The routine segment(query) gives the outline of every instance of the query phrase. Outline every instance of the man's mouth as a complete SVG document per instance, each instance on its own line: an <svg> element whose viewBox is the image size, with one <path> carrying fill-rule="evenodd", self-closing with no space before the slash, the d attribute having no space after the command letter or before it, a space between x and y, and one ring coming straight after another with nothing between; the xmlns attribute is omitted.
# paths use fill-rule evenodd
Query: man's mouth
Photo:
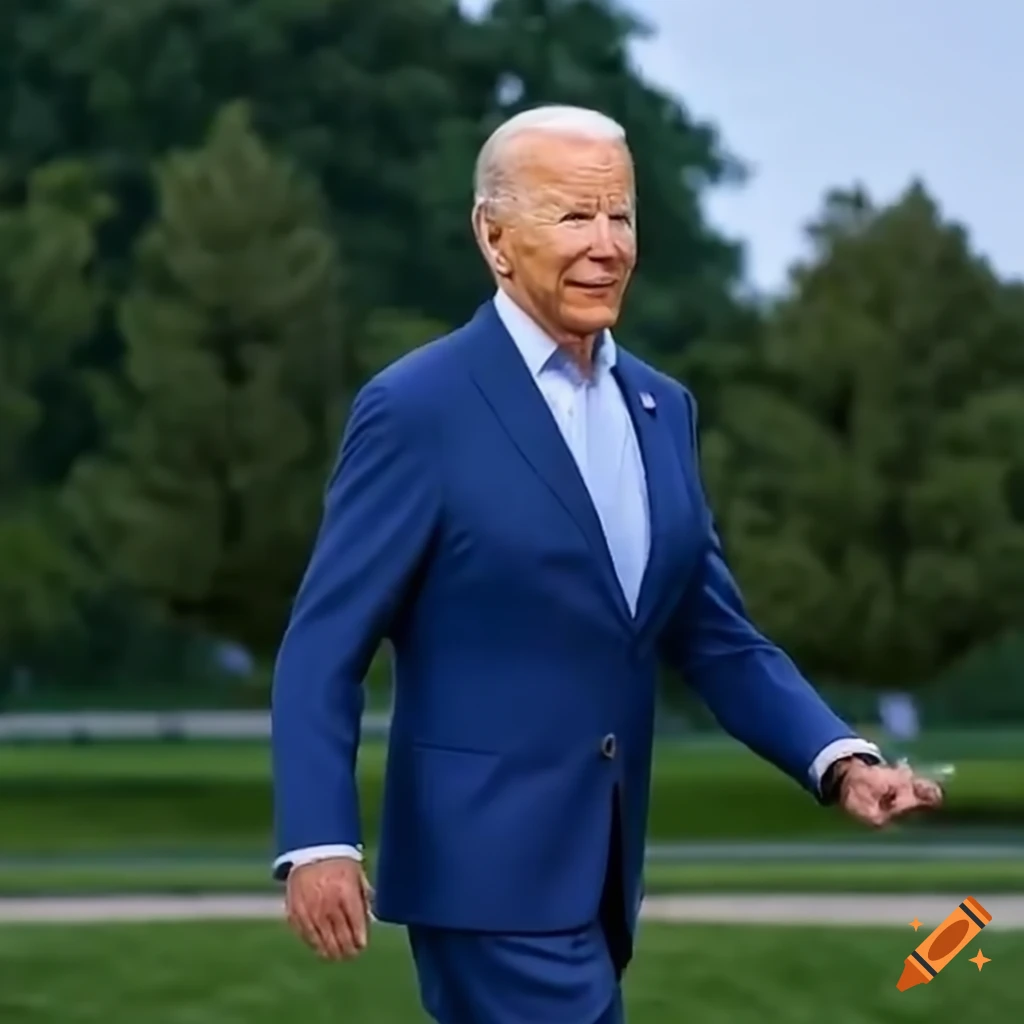
<svg viewBox="0 0 1024 1024"><path fill-rule="evenodd" d="M618 283L615 279L606 279L604 280L583 282L579 281L570 282L571 285L585 290L599 291L603 291L613 287Z"/></svg>

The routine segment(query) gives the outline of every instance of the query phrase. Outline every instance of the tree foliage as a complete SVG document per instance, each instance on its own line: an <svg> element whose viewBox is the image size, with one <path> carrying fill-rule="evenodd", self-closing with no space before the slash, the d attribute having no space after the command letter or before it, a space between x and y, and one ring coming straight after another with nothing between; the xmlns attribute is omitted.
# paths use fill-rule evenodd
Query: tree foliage
<svg viewBox="0 0 1024 1024"><path fill-rule="evenodd" d="M338 254L315 189L254 136L243 107L233 106L219 115L202 150L170 154L158 167L159 217L139 243L133 286L120 303L120 324L126 347L126 386L105 396L111 441L106 451L80 466L70 498L97 559L121 580L155 599L173 614L252 642L279 623L315 518L317 497L338 432L335 411L344 388L344 339Z"/></svg>
<svg viewBox="0 0 1024 1024"><path fill-rule="evenodd" d="M122 216L110 237L111 256L129 254L135 233L151 214L150 165L173 147L197 145L219 108L241 97L247 100L257 131L320 181L345 250L351 285L351 316L389 306L440 322L457 323L480 301L489 283L467 227L471 170L476 151L493 126L518 108L540 102L567 101L600 106L623 121L633 140L644 201L644 258L636 284L633 324L657 348L669 351L720 320L732 309L728 291L739 268L739 250L707 228L698 200L706 188L738 172L710 127L695 120L681 104L640 79L628 60L628 44L643 27L608 0L500 0L485 17L471 21L453 0L291 0L140 0L132 4L13 0L7 14L11 65L20 71L0 101L10 128L6 155L15 172L60 152L95 160L112 179Z"/></svg>
<svg viewBox="0 0 1024 1024"><path fill-rule="evenodd" d="M93 272L95 231L109 211L109 202L98 190L88 168L74 162L58 162L41 168L30 177L23 203L0 211L0 661L31 649L41 638L75 621L75 601L88 583L88 574L71 547L56 511L52 461L46 458L66 420L53 398L56 380L74 380L76 347L94 326L103 295Z"/></svg>
<svg viewBox="0 0 1024 1024"><path fill-rule="evenodd" d="M833 677L893 684L925 679L970 649L1024 622L1024 346L1024 307L1021 288L1004 284L970 248L962 229L945 222L924 187L914 184L892 207L878 209L862 192L833 193L810 231L815 255L794 271L791 294L776 303L758 344L718 394L718 422L705 439L707 471L732 553L756 616L810 665Z"/></svg>

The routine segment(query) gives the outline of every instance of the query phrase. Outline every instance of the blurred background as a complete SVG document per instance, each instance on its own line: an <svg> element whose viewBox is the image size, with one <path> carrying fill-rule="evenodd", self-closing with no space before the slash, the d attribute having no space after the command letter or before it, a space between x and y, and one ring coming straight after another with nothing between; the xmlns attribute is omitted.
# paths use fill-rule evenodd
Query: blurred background
<svg viewBox="0 0 1024 1024"><path fill-rule="evenodd" d="M403 939L384 928L358 968L320 966L275 922L92 926L89 931L1 922L13 898L209 893L272 894L267 710L272 661L318 520L324 484L354 392L381 366L469 317L491 288L469 231L472 161L490 130L521 107L555 101L597 107L625 124L637 163L641 260L618 340L692 388L701 406L703 468L729 556L755 619L864 734L927 769L955 763L944 811L875 836L846 823L724 736L679 679L664 679L652 800L650 893L696 893L949 894L949 911L967 894L1024 894L1024 229L1018 195L1024 146L1013 129L1024 79L1015 50L1024 14L1010 2L863 2L854 9L794 0L637 0L629 6L604 0L375 0L4 0L0 7L0 769L0 1020L14 1024L246 1024L295 1017L383 1024L420 1020ZM647 925L628 991L634 1021L925 1021L971 1008L972 1020L1009 1020L1021 997L1007 968L1024 950L1019 932L985 939L986 971L955 962L936 984L901 997L893 984L915 940L911 930L805 929L778 927ZM360 774L372 864L390 698L388 651L372 666Z"/></svg>

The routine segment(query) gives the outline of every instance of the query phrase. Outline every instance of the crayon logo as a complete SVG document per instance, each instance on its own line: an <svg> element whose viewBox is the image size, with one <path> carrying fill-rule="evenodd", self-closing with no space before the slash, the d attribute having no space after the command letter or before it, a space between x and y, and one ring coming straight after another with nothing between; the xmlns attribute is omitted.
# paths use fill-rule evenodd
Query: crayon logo
<svg viewBox="0 0 1024 1024"><path fill-rule="evenodd" d="M903 971L897 983L898 990L902 992L921 984L927 984L978 935L983 928L992 921L992 916L973 897L968 897L906 958ZM987 958L983 958L979 950L978 957L973 960L980 970L983 962L989 962ZM921 925L916 919L910 925L916 929Z"/></svg>

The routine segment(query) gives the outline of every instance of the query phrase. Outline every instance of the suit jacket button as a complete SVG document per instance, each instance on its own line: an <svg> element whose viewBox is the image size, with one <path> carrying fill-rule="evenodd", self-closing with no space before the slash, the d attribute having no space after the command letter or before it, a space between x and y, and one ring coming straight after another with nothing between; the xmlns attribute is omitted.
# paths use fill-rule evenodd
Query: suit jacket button
<svg viewBox="0 0 1024 1024"><path fill-rule="evenodd" d="M602 739L600 748L602 756L610 760L615 758L617 750L617 742L615 734L609 733Z"/></svg>

